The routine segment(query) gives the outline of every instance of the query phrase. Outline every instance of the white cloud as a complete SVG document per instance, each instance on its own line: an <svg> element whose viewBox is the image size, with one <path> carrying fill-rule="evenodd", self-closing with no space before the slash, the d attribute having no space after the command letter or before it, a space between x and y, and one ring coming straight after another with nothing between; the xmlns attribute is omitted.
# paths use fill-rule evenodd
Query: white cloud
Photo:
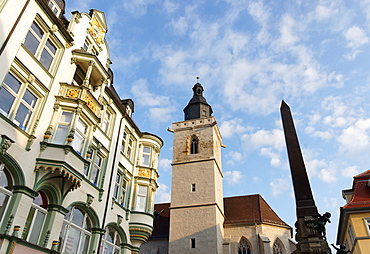
<svg viewBox="0 0 370 254"><path fill-rule="evenodd" d="M262 155L266 156L270 158L270 162L271 166L278 167L280 167L282 163L281 162L280 158L280 154L274 153L271 148L262 148L261 151L261 155Z"/></svg>
<svg viewBox="0 0 370 254"><path fill-rule="evenodd" d="M342 170L341 171L342 176L346 178L351 178L359 174L360 173L358 167L359 166L351 166L349 167L348 167Z"/></svg>
<svg viewBox="0 0 370 254"><path fill-rule="evenodd" d="M329 198L325 197L324 200L325 206L328 208L335 209L333 208L338 208L338 199L336 198Z"/></svg>
<svg viewBox="0 0 370 254"><path fill-rule="evenodd" d="M344 36L347 41L347 47L349 48L356 49L369 42L369 40L364 30L357 26L351 26L344 34Z"/></svg>
<svg viewBox="0 0 370 254"><path fill-rule="evenodd" d="M288 177L284 178L282 178L276 179L271 182L270 181L270 185L272 193L273 196L276 197L282 194L283 194L283 192L290 189L291 185L290 178Z"/></svg>
<svg viewBox="0 0 370 254"><path fill-rule="evenodd" d="M292 45L298 42L300 40L299 39L296 33L295 29L297 26L297 22L288 14L287 14L283 16L280 26L280 31L281 35L280 42L284 45L288 45L286 46Z"/></svg>
<svg viewBox="0 0 370 254"><path fill-rule="evenodd" d="M170 190L169 190L168 186L164 184L158 183L159 186L156 192L155 201L155 203L165 203L170 202L171 198Z"/></svg>
<svg viewBox="0 0 370 254"><path fill-rule="evenodd" d="M367 119L358 119L354 124L343 130L339 137L337 139L339 142L341 151L356 152L360 151L369 150L370 148L370 120L369 118Z"/></svg>
<svg viewBox="0 0 370 254"><path fill-rule="evenodd" d="M165 172L169 171L171 168L171 166L172 160L165 158L161 159L159 161L159 170L163 170Z"/></svg>
<svg viewBox="0 0 370 254"><path fill-rule="evenodd" d="M281 150L285 148L284 134L282 130L280 129L275 129L270 131L268 130L259 130L256 132L252 134L246 134L242 136L242 140L244 141L246 145L245 146L253 149L259 148L265 146L270 146L278 150Z"/></svg>
<svg viewBox="0 0 370 254"><path fill-rule="evenodd" d="M227 164L231 165L235 165L237 163L242 161L243 159L243 155L241 153L233 151L231 151L225 156L229 159L228 160Z"/></svg>
<svg viewBox="0 0 370 254"><path fill-rule="evenodd" d="M336 182L338 181L337 172L336 166L332 164L330 166L321 170L318 175L321 180L327 183L331 183Z"/></svg>
<svg viewBox="0 0 370 254"><path fill-rule="evenodd" d="M221 134L223 138L229 138L233 136L234 135L238 135L249 130L251 130L251 127L247 126L245 126L242 124L242 120L238 118L237 118L230 120L226 121L222 121L219 127Z"/></svg>
<svg viewBox="0 0 370 254"><path fill-rule="evenodd" d="M179 7L179 4L169 0L165 0L164 4L163 5L163 6L167 13L172 13L176 11Z"/></svg>
<svg viewBox="0 0 370 254"><path fill-rule="evenodd" d="M233 171L226 171L224 175L226 181L230 184L237 184L241 183L244 178L244 176L241 171L237 171L235 170Z"/></svg>

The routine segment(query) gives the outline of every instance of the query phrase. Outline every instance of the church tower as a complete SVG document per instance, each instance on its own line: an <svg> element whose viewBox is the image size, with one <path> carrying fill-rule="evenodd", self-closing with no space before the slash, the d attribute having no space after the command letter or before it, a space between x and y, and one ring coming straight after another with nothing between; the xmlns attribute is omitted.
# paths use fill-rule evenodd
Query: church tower
<svg viewBox="0 0 370 254"><path fill-rule="evenodd" d="M204 89L200 83L196 83L193 88L193 96L186 107L184 108L185 120L180 122L176 122L172 124L172 130L174 134L172 171L172 183L170 217L169 254L193 253L222 253L222 249L224 214L223 207L221 152L222 139L215 119L212 115L213 112L211 107L203 96Z"/></svg>

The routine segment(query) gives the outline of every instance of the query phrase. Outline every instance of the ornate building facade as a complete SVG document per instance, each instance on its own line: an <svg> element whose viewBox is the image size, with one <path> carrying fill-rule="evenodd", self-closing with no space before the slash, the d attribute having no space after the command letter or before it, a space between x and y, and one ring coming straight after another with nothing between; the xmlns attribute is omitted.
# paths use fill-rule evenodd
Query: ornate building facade
<svg viewBox="0 0 370 254"><path fill-rule="evenodd" d="M203 86L198 83L193 86L193 96L184 110L184 121L173 123L170 131L174 133L173 150L171 203L155 205L155 214L154 231L148 242L141 246L140 254L180 254L184 253L253 254L261 253L272 254L290 254L295 248L295 244L291 241L292 233L292 228L280 219L277 215L260 195L253 195L223 198L222 181L223 176L221 158L222 138L218 128L217 122L212 115L213 111L203 95Z"/></svg>
<svg viewBox="0 0 370 254"><path fill-rule="evenodd" d="M154 195L158 187L156 180L158 176L158 158L163 142L158 136L140 130L132 119L134 104L131 99L121 100L113 85L113 73L111 69L110 53L105 36L108 30L104 13L93 9L88 13L73 12L71 20L64 18L65 0L0 0L0 253L138 253L141 244L146 242L153 229Z"/></svg>
<svg viewBox="0 0 370 254"><path fill-rule="evenodd" d="M340 212L340 218L338 226L337 243L339 245L343 245L345 252L349 250L354 254L368 253L370 249L370 170L369 170L354 177L352 189L343 190L343 197L347 202L345 206L341 207Z"/></svg>

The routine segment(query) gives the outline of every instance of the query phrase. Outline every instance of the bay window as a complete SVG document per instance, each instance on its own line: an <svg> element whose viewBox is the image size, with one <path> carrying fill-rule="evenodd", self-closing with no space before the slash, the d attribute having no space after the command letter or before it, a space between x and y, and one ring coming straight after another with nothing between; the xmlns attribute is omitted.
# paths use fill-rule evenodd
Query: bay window
<svg viewBox="0 0 370 254"><path fill-rule="evenodd" d="M73 141L73 147L75 151L79 154L81 154L83 149L86 138L87 130L87 124L82 121L80 117L77 121L76 126L76 128Z"/></svg>
<svg viewBox="0 0 370 254"><path fill-rule="evenodd" d="M55 132L54 137L53 143L57 144L61 144L63 145L66 143L66 139L69 131L73 115L73 112L63 111L58 122L58 125Z"/></svg>
<svg viewBox="0 0 370 254"><path fill-rule="evenodd" d="M47 30L42 28L39 24L34 21L31 26L28 32L24 42L24 46L29 50L44 67L45 69L49 70L53 61L56 56L57 48L54 43L50 38L50 34Z"/></svg>
<svg viewBox="0 0 370 254"><path fill-rule="evenodd" d="M142 157L141 164L142 166L146 166L149 167L150 165L150 158L151 148L147 146L143 146L142 153Z"/></svg>
<svg viewBox="0 0 370 254"><path fill-rule="evenodd" d="M138 185L137 186L136 201L135 206L135 210L137 211L144 212L146 211L147 201L148 190L148 186Z"/></svg>
<svg viewBox="0 0 370 254"><path fill-rule="evenodd" d="M88 215L77 207L73 206L74 207L69 207L68 212L65 216L60 235L60 252L64 254L69 254L73 253L76 254L80 254L88 253L89 246L91 237L91 221Z"/></svg>
<svg viewBox="0 0 370 254"><path fill-rule="evenodd" d="M32 114L34 113L38 98L30 85L26 83L23 83L11 73L8 73L5 78L0 88L0 113L1 113L9 118L18 126L24 130L27 128L30 122Z"/></svg>

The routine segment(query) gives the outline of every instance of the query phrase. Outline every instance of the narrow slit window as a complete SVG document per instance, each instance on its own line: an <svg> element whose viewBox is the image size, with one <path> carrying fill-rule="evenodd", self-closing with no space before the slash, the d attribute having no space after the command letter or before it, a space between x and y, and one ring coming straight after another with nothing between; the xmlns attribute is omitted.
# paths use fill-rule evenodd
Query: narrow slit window
<svg viewBox="0 0 370 254"><path fill-rule="evenodd" d="M196 184L195 183L191 185L191 191L194 192L196 191Z"/></svg>
<svg viewBox="0 0 370 254"><path fill-rule="evenodd" d="M191 238L190 241L191 239L191 248L194 249L196 247L195 238Z"/></svg>

